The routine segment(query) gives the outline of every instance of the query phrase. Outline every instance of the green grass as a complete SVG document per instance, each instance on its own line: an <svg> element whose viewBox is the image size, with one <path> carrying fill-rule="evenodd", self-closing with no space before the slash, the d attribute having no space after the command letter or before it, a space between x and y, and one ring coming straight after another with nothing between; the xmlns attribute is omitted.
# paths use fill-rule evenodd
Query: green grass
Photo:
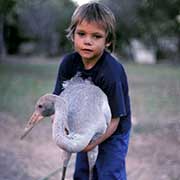
<svg viewBox="0 0 180 180"><path fill-rule="evenodd" d="M165 126L170 123L176 123L179 121L180 113L180 67L177 67L165 65L147 65L125 64L125 68L128 75L132 109L132 113L135 118L137 123L134 127L135 132L153 132L151 131ZM0 64L0 109L11 114L20 120L26 121L28 116L32 113L36 100L42 95L52 91L54 87L57 72L58 68L58 64L44 64L40 65L30 64Z"/></svg>
<svg viewBox="0 0 180 180"><path fill-rule="evenodd" d="M151 132L154 130L167 126L167 124L179 122L180 114L180 67L177 67L165 65L152 65L154 66L146 65L137 65L131 64L133 65L127 65L127 70L129 77L130 90L132 105L132 112L136 119L137 123L134 128L136 132Z"/></svg>
<svg viewBox="0 0 180 180"><path fill-rule="evenodd" d="M52 92L55 81L56 74L57 70L57 67L52 65L34 65L26 64L28 65L22 64L15 65L13 64L1 64L0 67L0 80L1 84L0 89L0 94L1 100L0 107L1 111L9 112L18 118L22 120L23 119L33 111L33 108L37 99L42 95L49 92Z"/></svg>

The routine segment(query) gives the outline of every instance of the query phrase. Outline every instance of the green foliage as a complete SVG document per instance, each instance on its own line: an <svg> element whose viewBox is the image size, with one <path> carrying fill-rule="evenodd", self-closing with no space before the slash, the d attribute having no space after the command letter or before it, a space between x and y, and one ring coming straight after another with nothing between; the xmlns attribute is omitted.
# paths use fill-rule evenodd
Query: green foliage
<svg viewBox="0 0 180 180"><path fill-rule="evenodd" d="M176 18L180 12L179 13L180 2L177 0L171 0L173 1L165 0L158 0L160 1L154 0L145 0L147 1L142 1L138 11L139 19L138 30L139 28L139 35L141 35L143 36L147 34L158 37L158 36L171 35L178 33L178 26L179 26Z"/></svg>
<svg viewBox="0 0 180 180"><path fill-rule="evenodd" d="M32 41L34 44L34 49L33 53L45 53L49 55L54 55L62 53L68 49L70 49L70 44L67 40L65 30L70 22L70 18L75 8L75 6L71 0L36 0L0 0L0 55L3 50L6 46L8 53L17 53L22 42L27 42Z"/></svg>
<svg viewBox="0 0 180 180"><path fill-rule="evenodd" d="M65 37L65 30L67 27L67 23L69 23L70 19L71 16L74 9L75 8L73 3L69 0L65 0L61 1L57 0L48 0L44 1L40 0L25 0L18 3L17 2L16 11L18 16L19 22L19 24L23 33L28 37L36 40L37 44L39 50L43 49L42 50L51 54L51 50L54 51L54 50L59 51L65 49L67 45L67 41Z"/></svg>
<svg viewBox="0 0 180 180"><path fill-rule="evenodd" d="M136 24L138 19L137 12L140 3L139 1L129 0L120 0L122 1L116 0L101 0L100 2L106 5L111 9L115 16L117 21L117 28L116 26L117 32L116 31L117 37L117 49L119 50L121 49L123 45L125 45L129 44L129 40L133 37L135 32L136 32Z"/></svg>
<svg viewBox="0 0 180 180"><path fill-rule="evenodd" d="M50 55L54 55L61 54L70 50L71 48L71 43L66 38L66 29L70 23L70 19L75 8L75 4L70 0L4 0L0 0L0 55L4 45L2 35L5 35L6 45L8 52L13 53L17 52L20 44L25 41L29 42L30 40L35 42L35 52L44 52ZM180 5L180 0L136 0L138 1L130 0L101 0L99 1L111 8L115 15L117 20L117 29L116 36L117 34L116 52L122 55L126 55L126 50L129 54L127 47L130 48L130 43L133 38L139 39L148 46L155 50L158 57L166 57L162 56L173 46L177 46L172 50L171 54L178 58L179 45L180 41L179 39L180 29L180 13L179 9ZM168 41L166 47L162 46L166 40ZM3 19L2 15L7 17ZM5 34L3 31L5 28Z"/></svg>
<svg viewBox="0 0 180 180"><path fill-rule="evenodd" d="M177 42L179 37L180 29L180 20L178 20L180 16L180 0L136 0L138 1L130 0L120 0L122 1L114 0L102 0L101 2L105 4L112 9L116 17L117 21L117 48L119 52L125 46L129 45L132 38L137 38L144 42L148 46L152 47L158 52L160 48L159 39L166 39L170 37L177 39L175 46L178 47L178 43ZM171 41L168 46L170 47L174 42ZM163 50L164 52L168 50Z"/></svg>
<svg viewBox="0 0 180 180"><path fill-rule="evenodd" d="M13 8L16 3L16 0L0 0L0 14L7 15L5 14L9 13L9 11Z"/></svg>
<svg viewBox="0 0 180 180"><path fill-rule="evenodd" d="M6 53L6 49L4 37L4 27L6 20L7 16L11 11L15 5L16 3L16 1L14 0L0 0L0 61L2 57L3 59Z"/></svg>

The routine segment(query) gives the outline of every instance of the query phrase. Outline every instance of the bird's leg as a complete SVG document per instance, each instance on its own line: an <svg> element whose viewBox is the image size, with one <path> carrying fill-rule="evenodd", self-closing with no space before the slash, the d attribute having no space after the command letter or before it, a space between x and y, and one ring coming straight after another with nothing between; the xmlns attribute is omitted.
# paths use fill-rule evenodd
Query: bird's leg
<svg viewBox="0 0 180 180"><path fill-rule="evenodd" d="M98 146L96 146L96 147L87 153L88 157L89 169L89 180L92 180L93 176L93 168L96 162L98 154Z"/></svg>
<svg viewBox="0 0 180 180"><path fill-rule="evenodd" d="M67 167L63 167L63 170L61 180L65 180L66 171Z"/></svg>
<svg viewBox="0 0 180 180"><path fill-rule="evenodd" d="M92 180L93 178L93 167L91 168L89 168L89 180Z"/></svg>
<svg viewBox="0 0 180 180"><path fill-rule="evenodd" d="M71 156L71 153L65 151L64 150L62 154L63 162L63 169L62 173L61 180L65 180L66 171L68 164L69 161Z"/></svg>

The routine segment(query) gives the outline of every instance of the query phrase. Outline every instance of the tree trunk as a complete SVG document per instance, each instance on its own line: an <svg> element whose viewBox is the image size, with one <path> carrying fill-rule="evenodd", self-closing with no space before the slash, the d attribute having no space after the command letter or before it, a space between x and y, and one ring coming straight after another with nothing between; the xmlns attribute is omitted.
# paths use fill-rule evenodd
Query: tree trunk
<svg viewBox="0 0 180 180"><path fill-rule="evenodd" d="M3 15L0 15L0 62L4 59L6 55L6 51L4 39L4 19L5 19Z"/></svg>

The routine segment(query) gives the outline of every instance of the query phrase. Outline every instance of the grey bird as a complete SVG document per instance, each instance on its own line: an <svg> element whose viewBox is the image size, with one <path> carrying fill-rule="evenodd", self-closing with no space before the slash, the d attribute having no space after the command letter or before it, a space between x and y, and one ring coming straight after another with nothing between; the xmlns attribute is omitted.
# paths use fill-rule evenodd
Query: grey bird
<svg viewBox="0 0 180 180"><path fill-rule="evenodd" d="M64 150L63 153L63 174L61 180L65 179L66 168L70 159L72 153L76 153L81 151L90 143L94 141L102 135L106 130L110 122L111 118L111 113L107 97L103 91L98 87L94 85L91 81L82 79L79 75L75 75L71 80L67 81L64 85L64 89L60 95L61 96L57 96L52 94L47 94L41 97L36 103L35 110L28 123L21 138L22 139L29 133L32 128L46 116L50 116L54 114L54 121L52 127L52 135L53 139L60 148ZM93 168L95 164L98 154L98 145L95 148L87 153L88 157L89 169L89 180L91 180L93 175Z"/></svg>

